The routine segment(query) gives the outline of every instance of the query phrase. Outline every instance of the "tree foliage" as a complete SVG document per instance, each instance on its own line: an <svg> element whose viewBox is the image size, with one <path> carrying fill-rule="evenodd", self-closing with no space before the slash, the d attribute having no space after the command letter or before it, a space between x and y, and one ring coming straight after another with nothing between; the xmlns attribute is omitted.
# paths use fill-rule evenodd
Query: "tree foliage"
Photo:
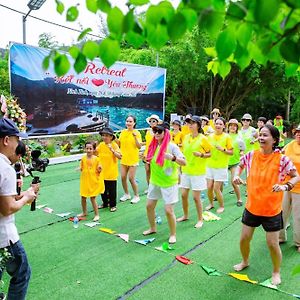
<svg viewBox="0 0 300 300"><path fill-rule="evenodd" d="M138 48L145 43L156 50L160 50L169 42L175 42L182 38L187 31L192 30L197 23L200 29L207 31L209 35L216 38L215 42L210 52L211 60L208 64L208 68L215 74L219 74L224 79L229 73L234 63L242 70L248 67L252 61L260 65L266 66L268 62L280 63L284 61L287 76L298 75L300 42L298 34L300 23L300 2L296 0L242 0L238 1L212 0L201 1L197 0L181 0L176 10L169 1L162 1L158 4L149 6L143 19L134 14L136 7L150 3L150 0L128 0L128 13L124 13L117 7L112 7L110 0L86 0L87 9L92 13L102 12L106 14L109 34L102 42L94 44L89 50L96 53L108 68L118 59L120 52L120 43L124 40L134 47ZM68 21L75 21L80 13L78 6L64 7L62 1L56 0L57 10L60 14L65 14ZM54 64L58 76L66 73L70 67L64 58L60 59L60 53L52 52L50 57ZM83 56L87 59L89 55L80 50L75 58L75 71L80 72L82 68L76 68L76 61L79 56ZM78 39L83 39L87 32L83 31Z"/></svg>

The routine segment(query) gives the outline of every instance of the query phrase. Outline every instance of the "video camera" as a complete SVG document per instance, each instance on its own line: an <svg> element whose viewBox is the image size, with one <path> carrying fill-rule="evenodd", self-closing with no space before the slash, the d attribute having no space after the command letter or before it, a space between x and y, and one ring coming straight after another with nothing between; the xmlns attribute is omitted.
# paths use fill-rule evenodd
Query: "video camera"
<svg viewBox="0 0 300 300"><path fill-rule="evenodd" d="M35 171L41 172L45 172L47 167L49 163L49 159L47 158L39 158L41 154L41 151L39 150L35 150L31 151L31 165L26 169L32 178L33 176L32 184L36 184L41 182L40 178L38 176L34 176L32 172ZM31 211L35 211L36 207L36 200L34 200L31 204Z"/></svg>

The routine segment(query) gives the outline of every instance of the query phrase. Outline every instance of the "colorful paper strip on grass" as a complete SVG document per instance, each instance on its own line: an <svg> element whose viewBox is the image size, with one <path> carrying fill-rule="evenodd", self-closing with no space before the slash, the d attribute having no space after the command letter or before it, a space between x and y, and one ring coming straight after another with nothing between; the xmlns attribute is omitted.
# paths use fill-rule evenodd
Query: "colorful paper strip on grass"
<svg viewBox="0 0 300 300"><path fill-rule="evenodd" d="M169 243L165 242L161 245L163 246L155 247L156 250L167 253L169 249L170 250L176 250L170 246Z"/></svg>
<svg viewBox="0 0 300 300"><path fill-rule="evenodd" d="M128 243L129 241L129 234L117 234L117 236L121 238L123 240Z"/></svg>
<svg viewBox="0 0 300 300"><path fill-rule="evenodd" d="M154 241L155 239L156 238L152 238L148 239L140 240L135 240L133 241L137 243L145 246L150 243Z"/></svg>
<svg viewBox="0 0 300 300"><path fill-rule="evenodd" d="M202 265L200 265L203 270L210 276L222 276L222 274L215 269L213 268Z"/></svg>
<svg viewBox="0 0 300 300"><path fill-rule="evenodd" d="M202 215L203 216L203 220L206 221L217 221L221 219L221 218L209 211L204 211Z"/></svg>
<svg viewBox="0 0 300 300"><path fill-rule="evenodd" d="M277 286L272 284L272 281L270 277L269 279L268 279L261 283L259 283L259 285L269 288L273 289L278 290L278 287Z"/></svg>
<svg viewBox="0 0 300 300"><path fill-rule="evenodd" d="M242 281L245 281L253 284L257 284L259 282L257 281L251 280L247 275L243 274L232 273L228 273L229 276L233 276L232 277Z"/></svg>
<svg viewBox="0 0 300 300"><path fill-rule="evenodd" d="M99 232L100 231L110 234L114 234L117 232L112 230L113 229L107 228L99 228Z"/></svg>
<svg viewBox="0 0 300 300"><path fill-rule="evenodd" d="M193 261L192 261L186 257L182 256L176 256L176 260L182 263L183 264L188 265L193 263Z"/></svg>

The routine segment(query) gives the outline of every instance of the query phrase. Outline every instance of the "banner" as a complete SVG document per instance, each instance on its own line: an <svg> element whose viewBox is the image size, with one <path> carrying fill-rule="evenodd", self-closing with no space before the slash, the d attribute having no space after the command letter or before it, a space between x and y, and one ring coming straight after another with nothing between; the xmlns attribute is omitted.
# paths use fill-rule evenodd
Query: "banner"
<svg viewBox="0 0 300 300"><path fill-rule="evenodd" d="M166 73L166 69L118 62L108 69L103 64L99 59L89 62L82 73L77 74L72 67L66 75L59 77L55 74L53 64L46 72L42 67L43 60L51 51L47 49L34 47L22 44L10 44L10 71L11 93L18 98L21 106L27 114L27 134L32 135L39 135L88 132L97 131L107 125L118 131L125 128L125 120L127 115L134 115L137 119L137 128L149 127L145 119L152 114L157 114L162 120L164 117L164 108ZM67 54L72 66L74 60Z"/></svg>

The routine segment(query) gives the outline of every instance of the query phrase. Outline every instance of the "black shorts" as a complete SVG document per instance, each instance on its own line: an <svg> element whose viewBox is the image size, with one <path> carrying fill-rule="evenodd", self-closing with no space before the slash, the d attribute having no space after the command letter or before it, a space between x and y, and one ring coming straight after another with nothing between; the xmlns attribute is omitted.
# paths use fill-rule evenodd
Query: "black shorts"
<svg viewBox="0 0 300 300"><path fill-rule="evenodd" d="M271 217L259 216L254 215L250 213L246 208L243 213L242 219L242 223L250 227L259 227L261 224L262 226L266 232L274 232L283 229L283 223L282 212L281 212L277 215Z"/></svg>

